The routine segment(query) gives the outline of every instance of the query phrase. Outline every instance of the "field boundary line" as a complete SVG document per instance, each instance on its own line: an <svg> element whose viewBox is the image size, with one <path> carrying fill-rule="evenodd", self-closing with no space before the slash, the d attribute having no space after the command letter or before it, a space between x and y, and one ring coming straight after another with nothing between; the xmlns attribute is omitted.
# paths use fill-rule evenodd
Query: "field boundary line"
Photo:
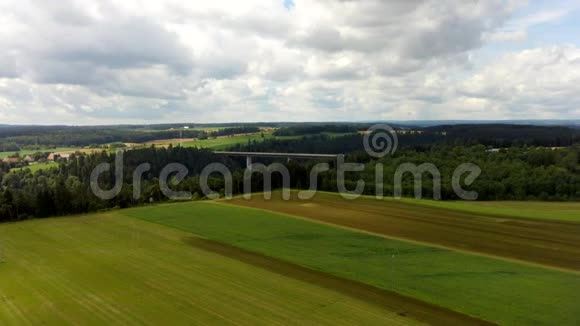
<svg viewBox="0 0 580 326"><path fill-rule="evenodd" d="M276 214L288 217L328 226L345 230L376 236L382 238L400 241L425 246L435 248L443 249L475 256L483 257L505 261L520 264L563 272L580 275L580 271L572 269L541 264L519 259L503 257L490 254L471 251L417 240L401 237L391 236L351 227L344 226L328 222L319 221L302 216L279 212L261 208L244 206L225 202L226 201L221 199L219 200L209 201L205 203L238 207Z"/></svg>
<svg viewBox="0 0 580 326"><path fill-rule="evenodd" d="M481 217L488 217L502 219L510 219L516 221L544 222L557 224L574 225L580 225L580 221L572 221L557 219L536 218L532 217L518 216L505 214L505 215L500 214L476 212L465 209L444 207L437 206L426 203L408 201L405 199L413 199L404 197L400 200L390 196L383 196L383 198L379 199L371 195L360 195L360 198L369 199L390 203L395 203L410 206L416 206L425 207L436 210L457 212L458 213L465 213ZM317 191L320 193L336 196L340 196L340 194L338 193L326 191ZM291 189L291 191L301 191L297 189ZM271 192L280 192L280 190L274 190ZM450 202L461 202L459 201L447 201ZM426 201L430 201L427 199L420 199ZM446 202L445 200L441 200L441 202Z"/></svg>
<svg viewBox="0 0 580 326"><path fill-rule="evenodd" d="M437 325L446 325L451 321L481 325L494 323L447 308L393 291L377 287L372 285L342 277L329 273L320 271L289 261L250 250L233 245L199 236L195 233L189 232L192 236L186 239L187 243L197 248L251 265L280 275L347 295L355 299L370 303L396 313L409 313L405 310L413 307L411 319ZM441 318L428 318L432 316L438 316L439 312L444 313Z"/></svg>

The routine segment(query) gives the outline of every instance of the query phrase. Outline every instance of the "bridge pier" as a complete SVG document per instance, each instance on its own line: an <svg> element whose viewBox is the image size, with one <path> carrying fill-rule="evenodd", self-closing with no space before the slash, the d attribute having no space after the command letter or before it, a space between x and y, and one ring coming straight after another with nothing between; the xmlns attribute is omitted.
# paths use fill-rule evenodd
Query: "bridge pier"
<svg viewBox="0 0 580 326"><path fill-rule="evenodd" d="M233 157L246 157L246 168L250 169L252 165L252 157L278 158L282 160L286 159L288 163L292 160L301 159L329 159L336 160L339 155L337 154L325 154L303 153L285 153L263 152L244 152L222 151L215 151L212 153L219 155L223 155Z"/></svg>

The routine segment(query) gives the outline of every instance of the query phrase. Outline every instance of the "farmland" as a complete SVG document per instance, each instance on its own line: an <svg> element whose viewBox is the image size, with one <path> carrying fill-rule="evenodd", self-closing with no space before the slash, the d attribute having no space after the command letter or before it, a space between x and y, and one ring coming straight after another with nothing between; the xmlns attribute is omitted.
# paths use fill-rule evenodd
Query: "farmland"
<svg viewBox="0 0 580 326"><path fill-rule="evenodd" d="M238 144L244 144L250 141L261 141L264 139L272 138L273 136L271 132L264 132L264 138L262 138L261 133L252 134L248 135L238 135L230 137L221 137L209 139L200 140L196 140L183 143L183 146L188 147L210 148L217 150L224 149L230 146Z"/></svg>
<svg viewBox="0 0 580 326"><path fill-rule="evenodd" d="M16 151L0 152L0 159L8 157L17 153L22 157L29 154L33 154L37 152L68 152L77 150L79 148L67 147L59 147L57 148L48 148L36 150L26 150Z"/></svg>
<svg viewBox="0 0 580 326"><path fill-rule="evenodd" d="M286 214L296 215L314 220L407 240L433 244L458 250L466 251L576 270L580 270L580 223L565 222L546 220L489 216L414 204L410 201L385 200L381 201L370 197L365 197L354 200L345 200L337 194L327 193L319 193L309 202L293 200L289 201L280 200L279 196L273 196L271 200L264 200L262 196L255 196L249 201L239 197L233 199L232 203L245 206L266 209ZM580 204L570 202L569 206L575 206L580 210ZM561 211L566 212L570 208L565 206ZM547 202L546 207L556 208Z"/></svg>
<svg viewBox="0 0 580 326"><path fill-rule="evenodd" d="M576 302L580 297L580 278L576 272L568 272L445 249L371 235L321 224L257 209L245 209L225 204L198 202L122 210L122 214L174 227L203 237L340 277L357 281L497 323L510 324L550 324L556 321L560 324L576 324L580 315Z"/></svg>
<svg viewBox="0 0 580 326"><path fill-rule="evenodd" d="M573 202L577 184L574 148L555 151L534 150L488 153L481 146L453 147L454 157L443 147L424 152L410 147L400 149L395 156L382 160L388 169L401 162L420 162L432 158L448 168L466 158L479 159L483 167L505 162L506 169L487 169L481 184L470 186L488 199L526 199L530 201L488 201L471 203L454 201L448 183L443 185L446 201L364 197L354 200L343 199L338 193L320 192L310 200L298 200L295 190L291 201L280 200L278 190L270 201L256 194L250 201L237 196L230 200L206 200L198 174L217 156L201 148L223 149L238 144L236 150L294 152L320 151L349 153L351 161L369 162L359 150L359 135L336 138L342 133L320 132L328 137L318 137L308 133L275 133L268 129L258 133L225 133L221 131L208 139L181 138L179 133L166 139L146 137L126 149L119 195L110 200L102 200L89 192L96 165L112 161L119 142L104 146L108 155L73 155L59 163L37 164L15 171L23 162L2 162L0 198L0 251L0 279L9 281L0 283L0 324L283 324L486 324L575 325L579 323L580 275L580 204ZM163 195L157 173L175 161L184 164L190 172L179 184L169 186L192 193L195 201L171 203ZM309 163L297 160L290 163L293 185L299 188L307 184ZM129 178L141 162L150 162L152 172L142 175L141 196L130 196L134 185ZM240 195L245 174L240 165L220 157L216 159L232 169L233 192ZM320 176L321 189L333 191L337 166ZM494 188L509 169L516 174L497 194ZM209 179L211 188L223 193L226 186L219 177ZM117 178L101 177L102 189L117 187ZM377 176L366 170L356 177L369 182ZM256 174L251 188L259 191L263 180ZM537 198L559 199L563 202L537 202ZM413 183L404 182L405 194L410 193ZM167 146L177 141L186 143L184 147ZM358 181L349 173L348 186ZM554 164L547 167L540 166L551 159ZM281 179L275 179L274 188L279 188Z"/></svg>
<svg viewBox="0 0 580 326"><path fill-rule="evenodd" d="M44 162L46 163L41 163L33 164L20 168L15 168L11 169L11 172L26 169L30 169L31 173L33 173L40 170L51 168L58 167L58 163L56 162Z"/></svg>
<svg viewBox="0 0 580 326"><path fill-rule="evenodd" d="M183 143L183 146L188 147L210 148L216 150L222 150L232 146L240 144L243 145L251 141L262 141L266 139L297 139L304 136L275 136L270 132L265 132L261 133L247 135L238 135L230 137L224 137L186 142ZM346 135L346 133L320 133L327 136L332 137L337 137L342 135ZM264 137L261 137L263 133Z"/></svg>
<svg viewBox="0 0 580 326"><path fill-rule="evenodd" d="M320 222L259 209L242 207L230 203L203 201L155 205L73 217L42 219L0 225L1 253L0 278L13 280L1 284L0 323L60 324L64 322L85 324L119 322L128 324L185 323L283 323L302 320L332 324L372 323L405 324L424 322L437 324L480 323L484 320L504 324L548 324L573 325L579 322L580 277L578 273L554 268L548 268L434 246L399 240ZM294 206L315 208L322 217L327 208L316 209L317 202L313 201ZM423 206L408 206L409 212L420 214ZM264 206L257 196L248 203ZM343 202L358 209L356 201Z"/></svg>
<svg viewBox="0 0 580 326"><path fill-rule="evenodd" d="M528 201L524 202L520 201L473 201L469 202L459 201L444 201L422 200L410 199L406 198L401 201L422 205L479 214L512 217L520 217L532 219L540 219L562 221L580 222L580 203L576 202L550 202Z"/></svg>
<svg viewBox="0 0 580 326"><path fill-rule="evenodd" d="M216 150L221 150L235 145L248 143L250 141L261 141L274 138L281 139L298 138L296 137L277 137L273 136L271 131L267 131L260 133L245 134L226 136L222 136L214 138L202 139L188 138L178 139L180 138L172 139L164 139L154 140L143 143L127 143L128 147L131 148L147 147L152 145L159 146L169 146L170 144L174 146L194 147L203 148L208 148ZM261 137L263 133L264 137Z"/></svg>
<svg viewBox="0 0 580 326"><path fill-rule="evenodd" d="M139 143L125 143L127 149L132 149L153 146L170 146L168 145L189 147L208 148L216 150L222 150L238 144L244 145L251 141L262 141L266 139L297 139L303 136L274 136L272 130L267 130L259 133L243 134L216 137L207 139L185 138L160 139ZM4 152L0 152L0 159L13 155L17 153L22 156L39 152L72 153L78 151L87 153L104 150L100 148L72 147L59 147L57 148L49 148L37 150L25 150ZM319 134L322 134L332 138L347 135L347 133L334 133L324 132ZM202 128L199 130L212 131L217 131L217 128ZM103 144L104 147L112 144ZM191 128L195 130L200 128Z"/></svg>
<svg viewBox="0 0 580 326"><path fill-rule="evenodd" d="M79 217L55 218L0 225L0 320L1 325L47 324L51 325L74 324L127 324L131 325L176 324L276 324L306 320L322 324L417 324L418 322L374 303L313 284L318 280L303 280L284 275L279 271L272 271L190 245L191 234L113 213L106 213Z"/></svg>

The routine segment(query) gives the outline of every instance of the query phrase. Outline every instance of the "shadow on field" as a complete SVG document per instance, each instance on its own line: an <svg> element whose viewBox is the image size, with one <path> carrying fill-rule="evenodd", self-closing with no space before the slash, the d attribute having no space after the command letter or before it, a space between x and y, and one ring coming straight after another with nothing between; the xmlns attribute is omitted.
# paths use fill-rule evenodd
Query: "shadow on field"
<svg viewBox="0 0 580 326"><path fill-rule="evenodd" d="M493 325L491 323L438 306L358 282L346 279L290 263L274 258L215 241L194 237L186 237L182 240L190 245L214 253L288 277L304 282L320 286L381 307L412 319L436 325Z"/></svg>

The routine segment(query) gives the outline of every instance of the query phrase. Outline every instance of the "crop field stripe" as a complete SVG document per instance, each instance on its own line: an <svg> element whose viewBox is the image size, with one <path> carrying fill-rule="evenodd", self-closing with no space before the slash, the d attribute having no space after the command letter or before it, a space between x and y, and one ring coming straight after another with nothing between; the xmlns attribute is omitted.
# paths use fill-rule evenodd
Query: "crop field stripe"
<svg viewBox="0 0 580 326"><path fill-rule="evenodd" d="M467 213L474 216L489 217L500 219L508 219L518 221L527 221L531 223L540 222L546 222L558 225L567 226L565 225L580 226L580 202L530 201L455 201L422 199L418 199L406 197L399 198L384 196L378 200L375 196L367 195L361 195L358 199L367 200L371 200L377 202L382 202L387 205L391 203L416 209L422 207L432 208L432 209L457 213ZM339 193L327 191L317 191L317 194L340 197ZM291 189L291 193L296 193L300 190ZM278 193L282 190L273 190L273 193ZM535 211L528 210L531 206ZM262 195L262 193L254 193L257 195Z"/></svg>
<svg viewBox="0 0 580 326"><path fill-rule="evenodd" d="M576 325L580 320L580 307L576 304L580 297L580 278L577 274L486 257L380 237L258 209L251 209L213 202L201 201L149 206L119 211L122 215L134 217L184 230L203 237L288 262L411 297L469 315L502 324L526 324L549 325L555 322L561 325Z"/></svg>
<svg viewBox="0 0 580 326"><path fill-rule="evenodd" d="M364 324L391 324L398 325L419 324L417 320L355 298L215 253L192 246L189 240L192 234L160 225L122 216L118 211L80 216L36 220L0 225L0 243L3 255L0 270L0 325L51 325L74 324L88 325L111 324L138 325L165 324L181 324L280 325L305 321L329 325Z"/></svg>
<svg viewBox="0 0 580 326"><path fill-rule="evenodd" d="M382 307L392 311L397 311L401 314L432 325L450 325L454 324L471 325L484 325L492 323L409 297L358 282L342 278L267 256L215 241L196 237L189 238L189 242L192 246L212 252L289 277L329 289Z"/></svg>
<svg viewBox="0 0 580 326"><path fill-rule="evenodd" d="M467 213L477 214L487 216L492 216L500 218L515 218L533 220L547 220L555 222L580 224L580 202L552 202L530 201L436 201L432 200L407 198L397 199L386 197L382 199L386 201L395 201L411 205L416 205ZM370 196L364 196L362 197L373 198Z"/></svg>
<svg viewBox="0 0 580 326"><path fill-rule="evenodd" d="M279 193L275 193L271 200L266 200L260 195L253 196L250 201L237 196L226 202L240 206L258 208L366 231L389 237L402 239L460 250L533 263L566 270L580 271L580 224L552 221L513 219L505 217L500 218L471 213L451 211L443 209L402 203L382 201L367 198L352 200L344 200L339 195L325 193L317 194L313 199L306 201L295 199L285 201L278 198Z"/></svg>
<svg viewBox="0 0 580 326"><path fill-rule="evenodd" d="M245 208L264 212L277 214L291 218L303 220L308 222L346 230L383 238L406 242L422 246L426 246L459 252L465 254L478 256L526 265L533 267L544 268L569 273L578 274L580 277L580 270L558 267L519 259L506 257L469 250L447 246L435 243L426 242L407 238L388 235L350 226L346 226L330 222L313 219L308 217L280 212L262 208L239 205L240 204L230 203L225 200L217 200L213 202L222 205L236 207L240 207L241 206Z"/></svg>

